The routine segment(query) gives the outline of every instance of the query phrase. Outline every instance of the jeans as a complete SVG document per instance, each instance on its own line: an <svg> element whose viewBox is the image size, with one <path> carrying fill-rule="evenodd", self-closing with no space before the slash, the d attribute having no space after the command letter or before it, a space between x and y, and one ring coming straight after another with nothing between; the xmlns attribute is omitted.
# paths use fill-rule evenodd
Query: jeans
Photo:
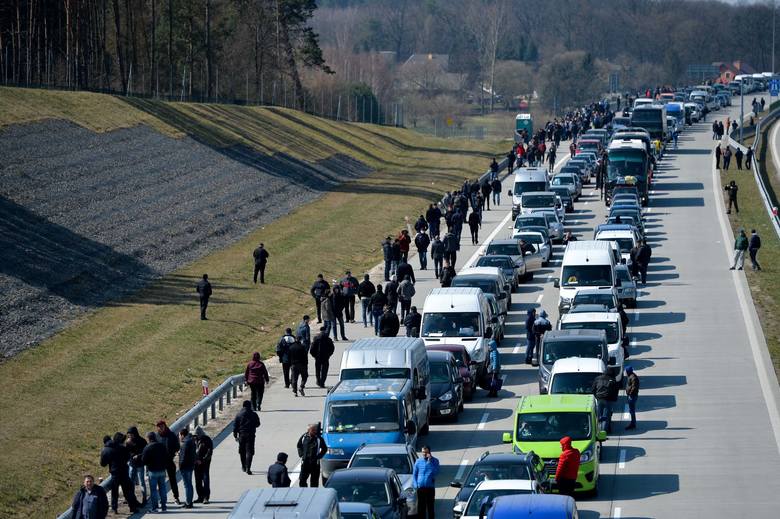
<svg viewBox="0 0 780 519"><path fill-rule="evenodd" d="M429 235L431 239L431 240L440 234L440 225L439 221L434 223L429 223Z"/></svg>
<svg viewBox="0 0 780 519"><path fill-rule="evenodd" d="M341 333L342 339L346 341L344 320L341 314L338 315L336 315L336 321L329 321L332 327L333 335L334 340L338 340L338 331L336 325L337 323Z"/></svg>
<svg viewBox="0 0 780 519"><path fill-rule="evenodd" d="M533 358L534 351L536 342L535 334L531 333L527 333L526 337L527 341L526 358L526 363L530 363Z"/></svg>
<svg viewBox="0 0 780 519"><path fill-rule="evenodd" d="M737 249L734 252L734 261L732 267L733 268L743 269L744 261L745 251Z"/></svg>
<svg viewBox="0 0 780 519"><path fill-rule="evenodd" d="M375 335L379 336L380 328L380 319L383 313L383 311L380 307L380 309L372 308L372 312L374 323Z"/></svg>
<svg viewBox="0 0 780 519"><path fill-rule="evenodd" d="M755 270L759 270L762 268L757 260L757 257L758 249L750 249L749 252L749 256L752 264L752 268Z"/></svg>
<svg viewBox="0 0 780 519"><path fill-rule="evenodd" d="M628 403L629 411L631 419L630 424L635 426L636 422L636 404L639 396L628 396Z"/></svg>
<svg viewBox="0 0 780 519"><path fill-rule="evenodd" d="M329 336L331 332L331 329L335 331L336 325L336 321L325 320L323 323L323 327L325 328L325 334ZM335 336L333 337L337 339L337 336L333 335Z"/></svg>
<svg viewBox="0 0 780 519"><path fill-rule="evenodd" d="M244 472L251 470L251 465L255 450L255 435L241 434L238 440L238 449L240 460L242 465L242 469Z"/></svg>
<svg viewBox="0 0 780 519"><path fill-rule="evenodd" d="M133 486L140 485L141 487L143 499L146 500L147 494L147 490L145 476L145 466L142 465L138 467L129 466L129 476Z"/></svg>
<svg viewBox="0 0 780 519"><path fill-rule="evenodd" d="M328 372L329 368L329 360L315 360L315 376L316 382L318 386L324 387Z"/></svg>
<svg viewBox="0 0 780 519"><path fill-rule="evenodd" d="M207 297L200 297L200 316L201 320L206 320L206 313L208 305L209 298Z"/></svg>
<svg viewBox="0 0 780 519"><path fill-rule="evenodd" d="M384 280L389 282L390 278L390 273L392 269L392 262L389 260L385 260L384 263Z"/></svg>
<svg viewBox="0 0 780 519"><path fill-rule="evenodd" d="M401 299L400 301L401 311L400 320L403 321L404 317L410 312L411 306L412 301L410 300Z"/></svg>
<svg viewBox="0 0 780 519"><path fill-rule="evenodd" d="M364 327L368 327L369 321L373 324L373 316L371 312L370 298L361 298L362 314L362 318Z"/></svg>
<svg viewBox="0 0 780 519"><path fill-rule="evenodd" d="M183 484L185 492L185 502L188 506L193 503L194 496L193 477L193 469L180 469L179 471L181 475Z"/></svg>
<svg viewBox="0 0 780 519"><path fill-rule="evenodd" d="M493 198L493 202L494 206L499 206L500 204L500 192L493 192L492 196Z"/></svg>
<svg viewBox="0 0 780 519"><path fill-rule="evenodd" d="M152 508L157 509L159 504L163 510L167 509L167 498L166 475L166 471L149 471L148 475Z"/></svg>
<svg viewBox="0 0 780 519"><path fill-rule="evenodd" d="M612 403L605 399L597 399L597 414L600 425L602 429L610 433L611 429Z"/></svg>
<svg viewBox="0 0 780 519"><path fill-rule="evenodd" d="M298 382L299 376L301 381L300 387L301 391L305 389L306 382L308 378L308 366L305 364L292 364L292 388L294 393L297 394L298 390Z"/></svg>
<svg viewBox="0 0 780 519"><path fill-rule="evenodd" d="M427 269L427 251L424 251L418 250L418 255L421 269L423 270Z"/></svg>
<svg viewBox="0 0 780 519"><path fill-rule="evenodd" d="M284 363L282 363L283 375L286 389L290 387L291 380L290 377L290 372L291 364L288 362Z"/></svg>
<svg viewBox="0 0 780 519"><path fill-rule="evenodd" d="M346 295L347 303L345 310L346 318L347 322L354 322L355 316L355 295Z"/></svg>
<svg viewBox="0 0 780 519"><path fill-rule="evenodd" d="M321 301L320 297L318 297L314 296L317 318L318 323L322 322L321 309Z"/></svg>
<svg viewBox="0 0 780 519"><path fill-rule="evenodd" d="M439 257L439 258L434 257L433 259L434 265L435 277L439 279L443 266L443 257Z"/></svg>
<svg viewBox="0 0 780 519"><path fill-rule="evenodd" d="M393 260L391 261L390 270L390 275L395 275L398 264L398 262L397 260ZM387 276L386 281L389 281L389 277L388 278Z"/></svg>
<svg viewBox="0 0 780 519"><path fill-rule="evenodd" d="M249 384L251 392L251 400L253 410L258 411L260 410L263 398L264 392L264 383L260 382L262 383Z"/></svg>
<svg viewBox="0 0 780 519"><path fill-rule="evenodd" d="M201 463L195 467L194 473L195 477L195 485L198 501L209 500L210 496L210 463Z"/></svg>

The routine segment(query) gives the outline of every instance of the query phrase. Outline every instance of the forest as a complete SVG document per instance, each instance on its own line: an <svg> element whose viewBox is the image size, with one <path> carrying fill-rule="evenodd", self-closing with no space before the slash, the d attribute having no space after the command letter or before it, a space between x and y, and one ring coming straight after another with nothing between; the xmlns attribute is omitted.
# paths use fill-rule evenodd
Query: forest
<svg viewBox="0 0 780 519"><path fill-rule="evenodd" d="M715 1L650 0L547 0L543 2L520 0L5 0L0 3L0 79L2 84L102 91L186 101L218 101L291 106L331 116L407 124L418 117L465 113L464 105L484 111L513 108L520 101L533 98L554 112L607 91L610 74L618 76L621 91L687 81L687 65L742 60L760 71L772 70L772 4L733 5Z"/></svg>

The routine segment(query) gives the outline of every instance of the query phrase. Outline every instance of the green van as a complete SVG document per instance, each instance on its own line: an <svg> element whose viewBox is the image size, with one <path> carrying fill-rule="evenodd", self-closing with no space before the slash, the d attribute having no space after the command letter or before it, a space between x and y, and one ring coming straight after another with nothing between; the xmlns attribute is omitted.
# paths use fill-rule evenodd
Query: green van
<svg viewBox="0 0 780 519"><path fill-rule="evenodd" d="M514 427L514 431L504 433L503 442L513 444L513 450L525 453L532 451L542 458L548 477L554 479L558 460L561 453L560 439L566 436L571 437L573 447L581 452L580 468L574 491L596 495L598 491L599 463L602 442L607 439L606 432L601 430L597 418L595 398L591 395L552 394L521 397L516 410Z"/></svg>

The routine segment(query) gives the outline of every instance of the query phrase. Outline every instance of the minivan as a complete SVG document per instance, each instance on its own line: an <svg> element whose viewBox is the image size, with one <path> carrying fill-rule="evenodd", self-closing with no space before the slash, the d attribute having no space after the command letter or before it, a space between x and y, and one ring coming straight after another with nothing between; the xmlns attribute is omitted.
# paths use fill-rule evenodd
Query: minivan
<svg viewBox="0 0 780 519"><path fill-rule="evenodd" d="M548 394L587 394L589 395L593 393L593 383L596 377L606 372L606 368L603 361L599 359L573 357L558 360L554 363L550 378Z"/></svg>
<svg viewBox="0 0 780 519"><path fill-rule="evenodd" d="M570 242L565 250L560 273L560 277L554 280L554 287L560 288L559 303L559 310L566 310L571 304L574 297L578 291L584 288L595 288L607 290L611 290L617 285L614 270L616 262L612 243L608 241L587 240Z"/></svg>
<svg viewBox="0 0 780 519"><path fill-rule="evenodd" d="M531 192L526 192L521 195L518 214L528 214L534 211L545 209L555 210L557 206L557 202L556 193L549 191L535 191Z"/></svg>
<svg viewBox="0 0 780 519"><path fill-rule="evenodd" d="M541 395L547 393L551 371L554 363L558 360L565 358L576 357L600 359L606 363L609 358L609 352L605 332L602 330L572 329L570 330L556 330L545 333L540 344L538 360L539 371L538 375L539 391Z"/></svg>
<svg viewBox="0 0 780 519"><path fill-rule="evenodd" d="M346 467L355 450L365 443L404 443L415 445L419 435L427 434L429 427L430 405L427 393L413 392L411 379L405 378L376 378L343 380L333 387L326 396L323 414L323 436L328 450L321 462L322 477L324 481L336 470Z"/></svg>
<svg viewBox="0 0 780 519"><path fill-rule="evenodd" d="M571 313L561 316L558 326L560 330L601 330L605 331L609 358L605 363L608 364L607 371L618 382L622 382L627 338L624 333L619 312L593 312Z"/></svg>
<svg viewBox="0 0 780 519"><path fill-rule="evenodd" d="M508 311L511 305L512 281L506 278L502 269L498 267L485 266L487 267L474 267L462 269L453 279L450 287L472 287L479 288L485 293L490 293L495 296L499 304L501 311Z"/></svg>
<svg viewBox="0 0 780 519"><path fill-rule="evenodd" d="M524 167L516 170L513 185L513 189L508 191L508 195L512 197L512 217L515 218L520 211L521 197L524 192L532 192L547 191L549 187L549 174L546 168L540 167Z"/></svg>
<svg viewBox="0 0 780 519"><path fill-rule="evenodd" d="M537 494L519 494L500 496L495 498L486 513L485 519L515 519L519 517L527 517L537 519L578 519L578 513L576 503L572 497L559 495Z"/></svg>
<svg viewBox="0 0 780 519"><path fill-rule="evenodd" d="M244 519L248 518L265 519L290 519L304 517L314 519L341 519L338 507L338 499L336 491L328 488L309 488L289 487L287 488L270 488L246 490L241 496L229 515L227 519Z"/></svg>

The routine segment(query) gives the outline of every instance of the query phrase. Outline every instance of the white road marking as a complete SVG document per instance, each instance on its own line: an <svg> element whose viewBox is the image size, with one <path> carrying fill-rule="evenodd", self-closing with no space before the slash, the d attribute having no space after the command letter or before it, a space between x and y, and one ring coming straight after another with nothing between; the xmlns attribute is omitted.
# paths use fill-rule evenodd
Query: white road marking
<svg viewBox="0 0 780 519"><path fill-rule="evenodd" d="M652 207L647 207L646 212L647 213L653 212L652 211Z"/></svg>
<svg viewBox="0 0 780 519"><path fill-rule="evenodd" d="M570 156L566 156L564 157L554 165L554 169L558 169L559 166L565 162L570 159Z"/></svg>
<svg viewBox="0 0 780 519"><path fill-rule="evenodd" d="M543 299L543 294L540 294L537 299L536 302L538 304L540 304Z"/></svg>
<svg viewBox="0 0 780 519"><path fill-rule="evenodd" d="M618 467L620 469L625 469L626 457L627 454L626 449L621 449L620 451Z"/></svg>
<svg viewBox="0 0 780 519"><path fill-rule="evenodd" d="M635 309L634 314L634 320L636 323L639 319L639 317L640 313L638 309Z"/></svg>
<svg viewBox="0 0 780 519"><path fill-rule="evenodd" d="M296 485L300 476L300 472L302 467L302 462L299 462L292 470L289 474L291 482L290 486L293 487Z"/></svg>
<svg viewBox="0 0 780 519"><path fill-rule="evenodd" d="M585 201L584 204L584 205L588 205L589 203L589 201Z"/></svg>
<svg viewBox="0 0 780 519"><path fill-rule="evenodd" d="M613 515L613 519L621 519L622 513L622 508L620 507L615 507Z"/></svg>
<svg viewBox="0 0 780 519"><path fill-rule="evenodd" d="M637 344L637 340L636 338L632 338L630 342L631 347L632 346L636 346Z"/></svg>
<svg viewBox="0 0 780 519"><path fill-rule="evenodd" d="M462 478L469 463L469 460L465 459L464 458L461 462L457 472L455 476L455 480L459 480Z"/></svg>
<svg viewBox="0 0 780 519"><path fill-rule="evenodd" d="M514 347L512 353L515 354L521 353L520 352L520 345L518 345Z"/></svg>
<svg viewBox="0 0 780 519"><path fill-rule="evenodd" d="M463 269L470 267L484 251L488 243L490 243L501 230L505 228L506 224L511 218L511 210L497 227L493 230L489 236L484 240L482 245L475 252L464 265Z"/></svg>
<svg viewBox="0 0 780 519"><path fill-rule="evenodd" d="M630 413L628 404L626 404L624 408L623 419L624 420L630 420Z"/></svg>
<svg viewBox="0 0 780 519"><path fill-rule="evenodd" d="M484 429L489 416L489 413L484 413L480 422L477 427L478 430L482 430Z"/></svg>

